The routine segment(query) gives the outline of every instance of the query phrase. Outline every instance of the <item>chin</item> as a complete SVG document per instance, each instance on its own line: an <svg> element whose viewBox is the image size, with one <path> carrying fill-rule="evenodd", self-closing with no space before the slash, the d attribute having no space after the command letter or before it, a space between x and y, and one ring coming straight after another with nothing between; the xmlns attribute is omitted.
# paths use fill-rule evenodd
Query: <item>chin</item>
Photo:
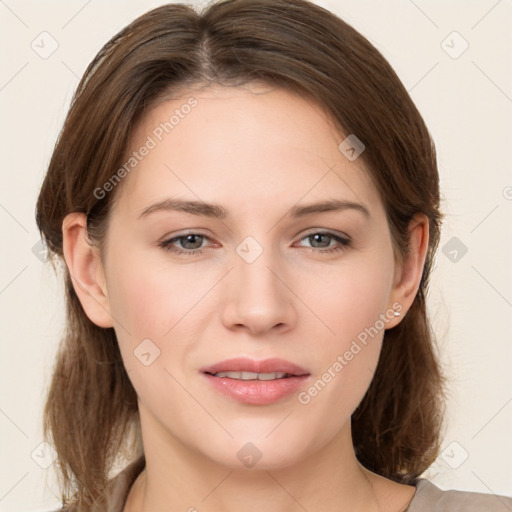
<svg viewBox="0 0 512 512"><path fill-rule="evenodd" d="M263 436L253 437L246 435L232 439L227 443L216 443L214 453L211 446L203 453L215 463L226 467L232 470L245 470L250 471L265 470L269 471L289 468L301 462L314 448L311 443L306 449L307 443L303 440L293 440L293 434L289 433L287 442L283 442L283 436L276 437L276 439L267 438Z"/></svg>

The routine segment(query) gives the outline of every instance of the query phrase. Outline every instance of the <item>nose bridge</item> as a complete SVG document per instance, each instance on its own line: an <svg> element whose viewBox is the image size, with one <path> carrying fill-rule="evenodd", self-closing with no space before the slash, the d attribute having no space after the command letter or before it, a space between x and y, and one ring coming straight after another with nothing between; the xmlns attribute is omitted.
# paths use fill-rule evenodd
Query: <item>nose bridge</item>
<svg viewBox="0 0 512 512"><path fill-rule="evenodd" d="M284 271L277 251L273 250L271 243L267 237L265 246L253 237L247 237L237 246L234 261L234 267L231 274L232 284L229 289L224 316L224 321L231 326L238 325L244 325L253 332L263 332L277 325L290 325L294 318L293 304L290 292L281 280L286 281L284 277L279 277Z"/></svg>

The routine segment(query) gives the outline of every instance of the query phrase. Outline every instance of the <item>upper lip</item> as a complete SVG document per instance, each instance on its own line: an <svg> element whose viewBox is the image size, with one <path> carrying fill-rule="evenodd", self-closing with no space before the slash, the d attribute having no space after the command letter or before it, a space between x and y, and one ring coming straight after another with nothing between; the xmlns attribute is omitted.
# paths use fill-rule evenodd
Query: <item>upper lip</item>
<svg viewBox="0 0 512 512"><path fill-rule="evenodd" d="M203 368L200 371L204 373L215 374L221 372L229 372L227 371L241 372L268 373L281 372L296 376L309 375L308 371L297 365L283 359L275 358L260 360L254 360L247 358L235 358L225 360Z"/></svg>

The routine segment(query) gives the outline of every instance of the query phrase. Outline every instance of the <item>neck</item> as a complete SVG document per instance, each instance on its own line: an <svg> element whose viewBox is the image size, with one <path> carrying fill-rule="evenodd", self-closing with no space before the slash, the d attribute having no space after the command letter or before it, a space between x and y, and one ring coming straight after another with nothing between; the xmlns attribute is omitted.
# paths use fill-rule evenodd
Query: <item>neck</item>
<svg viewBox="0 0 512 512"><path fill-rule="evenodd" d="M414 487L394 483L369 471L359 464L354 453L349 424L325 446L314 451L288 467L254 467L250 469L227 467L217 463L168 436L155 434L155 425L151 425L151 436L144 436L144 421L142 421L146 466L133 485L123 512L142 512L146 510L233 512L242 509L248 512L292 512L301 510L331 512L379 512L383 510L397 512L406 509L415 491Z"/></svg>

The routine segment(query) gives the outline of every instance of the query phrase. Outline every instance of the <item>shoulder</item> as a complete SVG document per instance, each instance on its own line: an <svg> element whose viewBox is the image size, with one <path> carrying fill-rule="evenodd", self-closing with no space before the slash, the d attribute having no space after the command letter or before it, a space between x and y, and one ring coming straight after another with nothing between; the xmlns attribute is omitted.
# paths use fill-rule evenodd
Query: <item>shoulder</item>
<svg viewBox="0 0 512 512"><path fill-rule="evenodd" d="M407 512L512 512L512 498L499 495L455 490L442 490L428 480L419 478L416 484L416 491L410 504L406 511Z"/></svg>

